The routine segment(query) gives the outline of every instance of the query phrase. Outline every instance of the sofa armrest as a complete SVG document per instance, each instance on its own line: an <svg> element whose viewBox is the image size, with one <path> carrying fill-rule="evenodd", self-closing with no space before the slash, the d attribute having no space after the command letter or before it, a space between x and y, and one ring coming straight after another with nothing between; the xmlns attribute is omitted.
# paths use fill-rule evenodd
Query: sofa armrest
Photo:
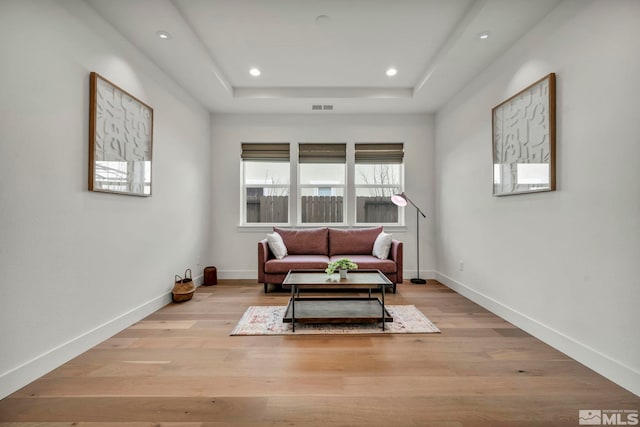
<svg viewBox="0 0 640 427"><path fill-rule="evenodd" d="M258 242L258 283L265 283L265 264L269 259L275 257L271 254L268 243L266 238Z"/></svg>
<svg viewBox="0 0 640 427"><path fill-rule="evenodd" d="M403 242L393 239L392 244L390 249L389 258L393 260L396 264L397 268L397 283L402 283L403 279Z"/></svg>

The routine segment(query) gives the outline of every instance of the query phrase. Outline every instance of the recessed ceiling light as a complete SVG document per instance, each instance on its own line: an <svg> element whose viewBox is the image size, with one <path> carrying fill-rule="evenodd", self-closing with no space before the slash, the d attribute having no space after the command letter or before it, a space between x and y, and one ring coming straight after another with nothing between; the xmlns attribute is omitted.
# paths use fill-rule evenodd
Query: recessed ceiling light
<svg viewBox="0 0 640 427"><path fill-rule="evenodd" d="M395 76L397 73L397 69L392 67L388 69L387 68L386 75L390 77L392 76Z"/></svg>
<svg viewBox="0 0 640 427"><path fill-rule="evenodd" d="M482 40L485 40L489 38L490 34L488 31L485 31L478 34L478 38Z"/></svg>
<svg viewBox="0 0 640 427"><path fill-rule="evenodd" d="M162 31L157 31L157 33L156 33L158 37L164 40L170 39L171 38L171 34L166 31L160 30Z"/></svg>
<svg viewBox="0 0 640 427"><path fill-rule="evenodd" d="M261 75L261 71L258 68L254 67L250 69L249 72L252 76L257 77Z"/></svg>

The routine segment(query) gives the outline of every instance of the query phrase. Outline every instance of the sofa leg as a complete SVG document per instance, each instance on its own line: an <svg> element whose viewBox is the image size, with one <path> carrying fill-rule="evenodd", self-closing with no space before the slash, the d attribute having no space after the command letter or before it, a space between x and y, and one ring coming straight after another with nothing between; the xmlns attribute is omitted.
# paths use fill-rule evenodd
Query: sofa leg
<svg viewBox="0 0 640 427"><path fill-rule="evenodd" d="M264 283L264 292L265 294L269 292L267 292L268 288L268 284L266 283Z"/></svg>
<svg viewBox="0 0 640 427"><path fill-rule="evenodd" d="M393 294L396 294L396 288L397 284L395 282L393 285Z"/></svg>

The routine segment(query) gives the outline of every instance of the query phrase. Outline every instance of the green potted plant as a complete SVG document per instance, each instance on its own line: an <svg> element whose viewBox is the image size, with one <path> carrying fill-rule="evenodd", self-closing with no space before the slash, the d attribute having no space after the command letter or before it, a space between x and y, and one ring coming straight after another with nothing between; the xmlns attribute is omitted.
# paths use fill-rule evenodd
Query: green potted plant
<svg viewBox="0 0 640 427"><path fill-rule="evenodd" d="M338 260L329 263L325 271L328 274L333 274L338 269L340 273L340 278L346 278L347 270L353 270L358 269L358 265L354 262L347 258L342 258Z"/></svg>

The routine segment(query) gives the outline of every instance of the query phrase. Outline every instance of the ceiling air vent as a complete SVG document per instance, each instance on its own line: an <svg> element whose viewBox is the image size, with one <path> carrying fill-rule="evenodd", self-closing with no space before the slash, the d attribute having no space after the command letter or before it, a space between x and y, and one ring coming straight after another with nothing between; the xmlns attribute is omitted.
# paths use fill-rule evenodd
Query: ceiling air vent
<svg viewBox="0 0 640 427"><path fill-rule="evenodd" d="M331 111L335 108L334 107L333 105L329 105L313 104L312 106L312 110L315 111L319 111L324 110Z"/></svg>

